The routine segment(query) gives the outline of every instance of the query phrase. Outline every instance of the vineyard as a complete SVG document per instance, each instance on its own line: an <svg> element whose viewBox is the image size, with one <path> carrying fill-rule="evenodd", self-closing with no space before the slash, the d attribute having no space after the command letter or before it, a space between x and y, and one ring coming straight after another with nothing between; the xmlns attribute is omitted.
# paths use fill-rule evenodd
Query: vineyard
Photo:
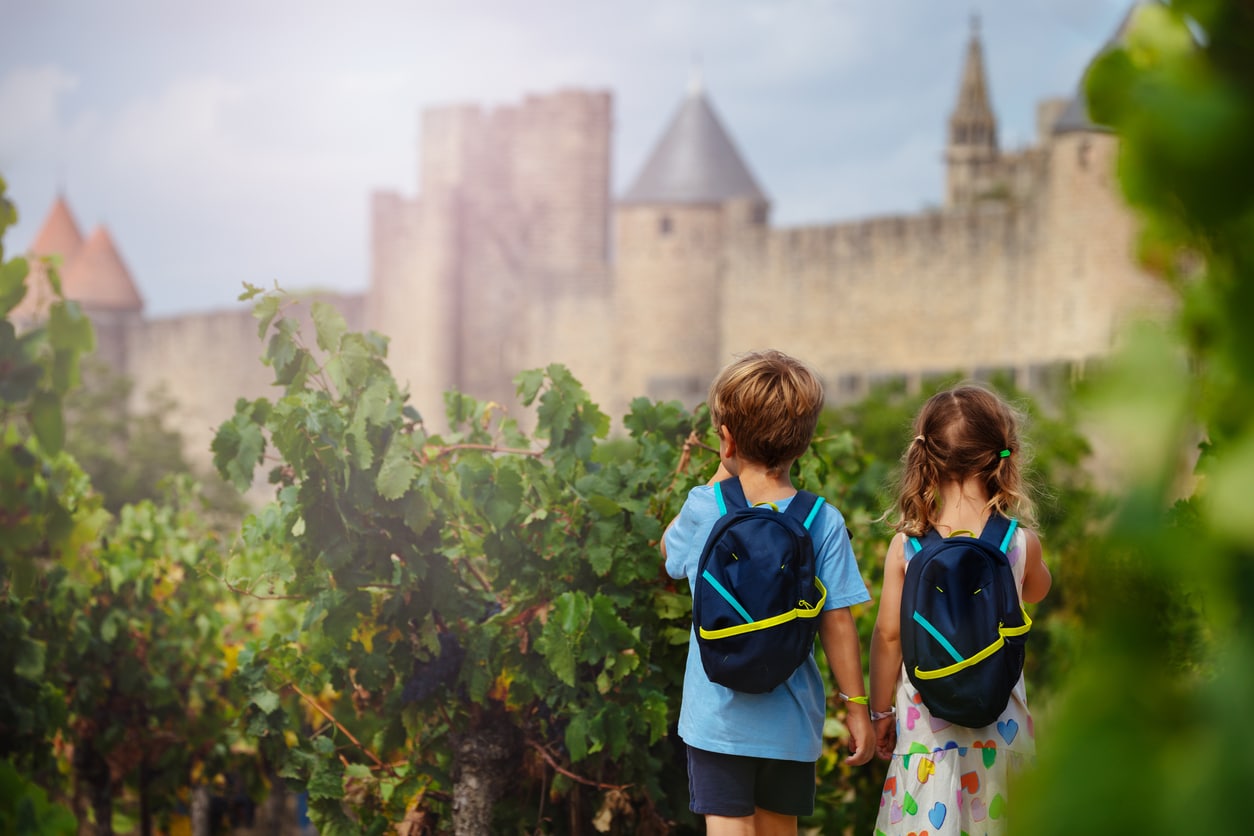
<svg viewBox="0 0 1254 836"><path fill-rule="evenodd" d="M320 834L649 834L702 832L688 808L685 763L675 728L690 619L688 590L663 573L657 542L690 488L715 471L717 446L705 409L637 398L627 416L606 416L561 365L519 374L516 403L490 403L449 391L442 404L414 404L389 370L386 338L350 331L334 307L244 286L257 320L258 356L275 374L271 397L239 401L212 443L216 475L195 474L172 452L159 485L149 458L178 432L144 416L128 416L104 432L106 372L90 365L93 328L75 302L60 297L55 264L43 265L57 294L43 323L21 331L8 316L26 292L27 259L0 261L0 831L7 833L215 833L294 825L305 814ZM1041 740L1040 766L1024 782L1015 833L1235 832L1225 810L1253 769L1238 718L1254 700L1254 645L1248 625L1254 559L1254 334L1242 320L1254 306L1254 88L1254 18L1246 4L1196 1L1156 5L1088 75L1093 114L1123 136L1123 189L1144 220L1141 260L1180 293L1174 322L1131 330L1111 361L1041 405L1002 379L992 383L1027 410L1046 559L1057 578L1053 594L1035 609L1027 675ZM827 413L793 480L842 509L873 599L889 534L880 522L910 416L941 379L914 393L887 387L863 403ZM871 833L885 765L846 766L841 703L830 699L816 813L801 826L812 833ZM1091 436L1111 445L1122 481L1095 480ZM264 484L268 502L250 509L220 487L224 480L240 492ZM875 604L854 611L866 648ZM0 235L16 218L0 187ZM1183 762L1194 777L1172 780ZM1132 752L1144 766L1122 768Z"/></svg>

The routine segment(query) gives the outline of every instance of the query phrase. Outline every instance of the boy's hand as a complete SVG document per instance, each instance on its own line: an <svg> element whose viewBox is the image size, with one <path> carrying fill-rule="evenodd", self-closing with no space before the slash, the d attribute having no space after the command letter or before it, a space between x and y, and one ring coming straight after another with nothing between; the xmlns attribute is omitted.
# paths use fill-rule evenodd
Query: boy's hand
<svg viewBox="0 0 1254 836"><path fill-rule="evenodd" d="M854 766L863 765L869 761L875 752L875 733L869 718L869 714L863 706L851 707L844 720L850 733L849 745L852 753L846 760L849 765Z"/></svg>

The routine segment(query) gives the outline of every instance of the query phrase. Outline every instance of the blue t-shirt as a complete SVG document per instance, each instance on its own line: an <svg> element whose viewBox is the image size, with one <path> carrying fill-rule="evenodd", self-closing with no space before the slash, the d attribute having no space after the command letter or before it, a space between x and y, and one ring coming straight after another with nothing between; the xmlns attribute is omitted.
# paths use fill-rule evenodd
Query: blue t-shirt
<svg viewBox="0 0 1254 836"><path fill-rule="evenodd" d="M738 692L710 681L704 672L694 630L690 635L678 732L685 743L696 748L717 753L806 762L816 761L821 753L826 704L823 683L813 654L786 682L764 695ZM841 513L826 501L810 527L817 563L817 575L829 593L823 610L842 608L871 600L865 583L860 575ZM719 514L714 486L693 487L679 514L665 534L666 570L673 579L687 578L693 586L701 553ZM792 498L776 503L782 512Z"/></svg>

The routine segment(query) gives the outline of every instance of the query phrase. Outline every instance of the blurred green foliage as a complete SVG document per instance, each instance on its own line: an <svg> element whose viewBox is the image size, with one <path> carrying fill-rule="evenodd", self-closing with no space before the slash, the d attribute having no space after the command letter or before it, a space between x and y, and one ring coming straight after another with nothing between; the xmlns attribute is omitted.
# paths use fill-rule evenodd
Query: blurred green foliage
<svg viewBox="0 0 1254 836"><path fill-rule="evenodd" d="M1026 834L1243 833L1249 829L1240 811L1254 767L1254 750L1246 717L1254 700L1254 632L1249 621L1254 585L1254 331L1247 322L1254 300L1254 5L1238 0L1179 0L1140 6L1125 39L1095 62L1085 82L1091 114L1120 137L1119 176L1124 192L1141 217L1140 259L1180 294L1179 312L1166 327L1143 326L1128 335L1124 349L1091 386L1084 406L1102 435L1114 443L1127 480L1109 526L1093 540L1081 566L1086 597L1077 666L1068 677L1048 731L1042 732L1039 767L1017 794L1013 832Z"/></svg>

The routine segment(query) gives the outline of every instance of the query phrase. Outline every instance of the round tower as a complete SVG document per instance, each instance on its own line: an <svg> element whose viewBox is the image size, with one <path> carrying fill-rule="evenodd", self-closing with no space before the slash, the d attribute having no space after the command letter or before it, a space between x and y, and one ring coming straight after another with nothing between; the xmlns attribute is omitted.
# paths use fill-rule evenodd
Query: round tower
<svg viewBox="0 0 1254 836"><path fill-rule="evenodd" d="M1049 270L1056 288L1050 295L1056 321L1069 323L1060 353L1077 360L1104 355L1112 349L1126 318L1168 310L1175 300L1166 284L1153 279L1136 266L1135 254L1139 222L1129 210L1117 177L1118 137L1108 128L1091 120L1082 81L1055 121L1049 144L1048 191L1051 197L1045 218L1051 244ZM1148 4L1140 1L1131 6L1122 21L1088 66L1111 49L1122 46L1138 10Z"/></svg>
<svg viewBox="0 0 1254 836"><path fill-rule="evenodd" d="M612 405L615 418L625 413L631 398L642 395L655 400L678 400L690 408L704 400L710 380L730 357L722 357L721 310L724 273L729 245L750 228L767 226L770 202L750 172L699 83L693 83L636 180L619 201L616 213L616 354L619 371L618 391L624 402Z"/></svg>

